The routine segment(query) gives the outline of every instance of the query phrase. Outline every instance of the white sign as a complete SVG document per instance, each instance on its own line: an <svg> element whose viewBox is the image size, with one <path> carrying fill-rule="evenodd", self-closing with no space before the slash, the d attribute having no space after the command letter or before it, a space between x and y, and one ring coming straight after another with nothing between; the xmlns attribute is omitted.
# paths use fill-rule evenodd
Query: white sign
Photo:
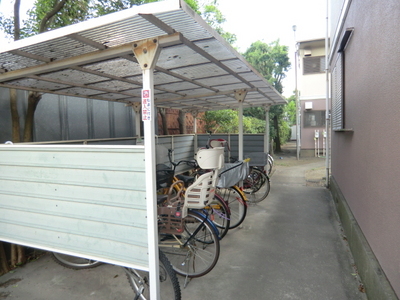
<svg viewBox="0 0 400 300"><path fill-rule="evenodd" d="M151 121L152 106L151 101L151 94L150 90L142 90L142 121Z"/></svg>

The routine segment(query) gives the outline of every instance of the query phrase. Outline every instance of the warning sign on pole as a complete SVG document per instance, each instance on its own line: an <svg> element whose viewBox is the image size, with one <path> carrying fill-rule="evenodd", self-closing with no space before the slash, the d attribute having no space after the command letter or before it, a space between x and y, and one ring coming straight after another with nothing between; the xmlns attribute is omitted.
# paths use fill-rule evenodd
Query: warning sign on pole
<svg viewBox="0 0 400 300"><path fill-rule="evenodd" d="M151 96L150 90L142 90L142 121L151 121L152 106L151 101Z"/></svg>

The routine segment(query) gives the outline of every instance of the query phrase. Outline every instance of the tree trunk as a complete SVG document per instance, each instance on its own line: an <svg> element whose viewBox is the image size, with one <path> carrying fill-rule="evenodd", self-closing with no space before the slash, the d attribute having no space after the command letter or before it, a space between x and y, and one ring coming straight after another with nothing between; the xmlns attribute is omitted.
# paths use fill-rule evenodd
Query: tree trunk
<svg viewBox="0 0 400 300"><path fill-rule="evenodd" d="M8 272L10 269L8 264L3 242L0 241L0 275L1 275Z"/></svg>
<svg viewBox="0 0 400 300"><path fill-rule="evenodd" d="M25 263L27 259L25 253L25 247L20 245L17 245L17 265L20 265L25 264Z"/></svg>
<svg viewBox="0 0 400 300"><path fill-rule="evenodd" d="M275 115L273 119L274 123L274 127L276 131L275 143L276 147L276 152L281 152L281 148L280 137L279 130L278 117Z"/></svg>
<svg viewBox="0 0 400 300"><path fill-rule="evenodd" d="M186 128L186 124L185 120L186 114L184 111L180 110L179 111L179 118L178 116L179 130L180 134L186 134L187 132Z"/></svg>
<svg viewBox="0 0 400 300"><path fill-rule="evenodd" d="M17 264L18 260L17 245L15 244L11 244L11 256L10 263L11 267L13 267Z"/></svg>
<svg viewBox="0 0 400 300"><path fill-rule="evenodd" d="M13 143L17 143L21 141L20 132L20 126L18 109L17 104L17 93L16 89L10 89L10 104L12 123L12 141Z"/></svg>
<svg viewBox="0 0 400 300"><path fill-rule="evenodd" d="M20 4L21 0L15 0L14 7L14 40L19 40L20 38L20 16L19 12L20 10Z"/></svg>
<svg viewBox="0 0 400 300"><path fill-rule="evenodd" d="M41 99L42 95L37 92L29 92L28 101L28 107L25 120L24 137L24 142L29 142L33 141L33 130L34 116L36 108L38 104Z"/></svg>
<svg viewBox="0 0 400 300"><path fill-rule="evenodd" d="M168 135L168 127L167 123L166 108L159 108L160 113L161 117L163 130L162 134L164 135Z"/></svg>

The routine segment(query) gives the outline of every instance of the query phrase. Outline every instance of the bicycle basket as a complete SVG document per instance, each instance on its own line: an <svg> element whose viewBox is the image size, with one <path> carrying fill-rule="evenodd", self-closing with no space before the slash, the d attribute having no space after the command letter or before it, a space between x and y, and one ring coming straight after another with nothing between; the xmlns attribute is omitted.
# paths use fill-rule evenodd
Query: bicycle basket
<svg viewBox="0 0 400 300"><path fill-rule="evenodd" d="M182 233L184 229L182 219L183 221L182 215L181 206L175 207L170 206L167 206L163 207L158 207L158 223L159 233L164 234L177 234Z"/></svg>
<svg viewBox="0 0 400 300"><path fill-rule="evenodd" d="M223 188L227 188L237 184L239 181L244 180L246 179L249 173L249 162L247 161L241 161L243 162L231 163L226 163L224 167L219 171L221 171L219 177L220 177L218 182L217 187Z"/></svg>
<svg viewBox="0 0 400 300"><path fill-rule="evenodd" d="M156 167L156 179L157 189L166 188L171 186L173 181L174 171L166 165L162 164L157 164Z"/></svg>

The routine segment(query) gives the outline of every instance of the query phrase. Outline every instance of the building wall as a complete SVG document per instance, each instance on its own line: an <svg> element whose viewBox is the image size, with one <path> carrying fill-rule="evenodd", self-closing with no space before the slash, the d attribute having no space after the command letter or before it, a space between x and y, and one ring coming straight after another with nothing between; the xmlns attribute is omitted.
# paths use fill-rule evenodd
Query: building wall
<svg viewBox="0 0 400 300"><path fill-rule="evenodd" d="M326 94L326 86L325 82L326 78L325 73L311 74L304 74L304 56L305 52L304 49L300 49L300 59L299 63L300 67L299 77L298 81L300 93L300 100L311 97L316 98L314 97L324 98ZM311 48L312 56L316 57L317 56L325 56L325 47L319 47L317 48Z"/></svg>
<svg viewBox="0 0 400 300"><path fill-rule="evenodd" d="M300 135L301 139L301 156L313 156L323 154L324 141L323 136L323 131L325 130L326 92L326 80L325 67L321 64L319 68L316 68L321 72L309 74L305 72L305 59L309 58L318 59L323 62L325 61L325 39L318 39L316 40L304 41L299 43L299 74L298 79L299 97L301 109L301 131ZM316 131L320 132L318 140L314 140ZM306 109L306 103L311 104L312 108L310 109ZM317 121L321 121L322 123L316 122Z"/></svg>
<svg viewBox="0 0 400 300"><path fill-rule="evenodd" d="M326 104L325 99L315 99L308 101L301 101L301 108L302 116L301 129L302 127L301 136L301 149L304 154L304 150L314 150L315 148L319 148L321 153L323 146L323 131L325 130L325 126L305 127L305 118L307 118L307 112L311 113L315 112L325 116ZM317 142L320 143L317 145L314 139L316 130L319 130L320 137ZM309 110L305 109L305 102L312 102L313 108ZM314 155L313 152L309 155ZM307 123L310 124L309 120Z"/></svg>
<svg viewBox="0 0 400 300"><path fill-rule="evenodd" d="M399 61L400 35L398 28L400 21L400 2L396 0L379 1L371 0L352 0L343 29L354 27L354 32L344 52L344 92L345 110L344 115L345 127L354 131L332 133L332 175L385 274L396 293L400 296L400 203L399 199L400 189L398 182L400 178L400 153L399 124L400 102L400 65ZM334 52L333 63L336 59L337 51Z"/></svg>

